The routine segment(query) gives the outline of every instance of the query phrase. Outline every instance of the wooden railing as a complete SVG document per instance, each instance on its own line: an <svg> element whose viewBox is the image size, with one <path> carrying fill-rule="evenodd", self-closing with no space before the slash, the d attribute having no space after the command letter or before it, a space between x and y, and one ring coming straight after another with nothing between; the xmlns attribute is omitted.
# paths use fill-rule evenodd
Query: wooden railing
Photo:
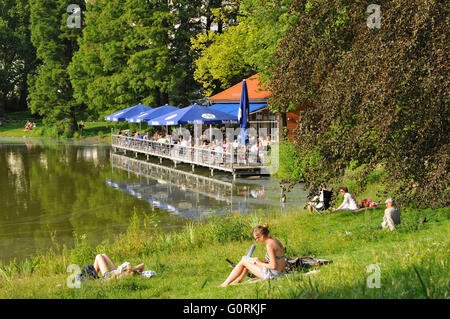
<svg viewBox="0 0 450 319"><path fill-rule="evenodd" d="M221 146L214 148L195 146L181 146L183 145L167 142L161 142L112 134L112 147L128 151L154 156L171 160L175 162L182 162L211 168L233 172L236 168L245 167L251 168L256 167L264 167L267 153L267 150L252 152L246 146L241 146L234 148L230 146L227 151Z"/></svg>

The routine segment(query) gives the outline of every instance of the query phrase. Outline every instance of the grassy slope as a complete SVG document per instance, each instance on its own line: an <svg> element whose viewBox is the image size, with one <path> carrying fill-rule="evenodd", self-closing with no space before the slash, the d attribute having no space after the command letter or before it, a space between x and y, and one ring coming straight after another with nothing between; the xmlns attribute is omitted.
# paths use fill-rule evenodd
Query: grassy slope
<svg viewBox="0 0 450 319"><path fill-rule="evenodd" d="M79 240L78 244L72 251L61 246L23 262L0 265L0 298L428 298L448 298L449 284L449 223L450 207L432 211L402 210L402 224L396 232L372 230L382 222L383 208L378 208L359 213L342 212L326 216L311 216L299 209L289 214L281 215L277 212L268 212L266 217L248 216L236 216L224 219L218 219L202 225L191 225L181 232L163 235L154 228L152 220L145 221L147 227L140 231L138 220L131 220L129 232L120 236L115 243L105 243L94 248L86 245L84 240ZM251 227L262 222L269 222L273 236L281 240L288 249L288 256L314 255L333 259L334 263L326 267L321 267L318 273L308 276L301 273L273 281L235 286L224 289L216 287L227 277L230 269L224 258L238 261L252 243L250 235ZM68 289L66 283L69 274L66 269L69 264L77 264L81 267L92 262L96 253L107 253L117 264L127 260L135 264L142 262L146 263L146 269L156 270L159 275L151 279L139 278L125 278L115 281L93 281L83 284L82 289ZM359 201L364 198L377 199L377 190L382 189L383 171L375 172L367 190L357 195ZM370 274L366 268L371 264L378 264L381 272L381 288L368 289L365 282ZM87 123L82 137L91 137L110 131L110 123ZM23 124L8 124L0 128L0 136L24 136ZM349 187L351 193L356 193L356 175L349 174L341 182ZM264 257L264 248L260 245L253 255ZM425 215L429 222L419 226L416 220ZM338 196L337 203L343 200Z"/></svg>
<svg viewBox="0 0 450 319"><path fill-rule="evenodd" d="M161 235L149 230L142 232L132 229L113 245L105 244L95 249L87 248L82 242L70 253L66 250L52 257L53 253L28 264L4 266L0 272L0 298L7 298L428 298L448 298L449 284L449 209L403 212L403 225L395 232L371 230L382 221L383 210L379 208L362 213L342 213L325 216L310 216L304 210L282 215L273 212L263 219L270 224L274 236L282 240L287 248L289 257L314 254L318 257L333 259L334 263L321 269L318 273L308 276L301 273L273 281L239 285L223 289L217 287L227 276L230 270L225 258L237 261L252 243L248 234L251 225L262 220L257 217L232 217L207 224L188 227L186 231L169 235ZM68 274L65 269L71 262L88 263L99 252L105 252L118 262L127 260L135 264L139 262L147 263L146 269L156 270L158 275L152 279L139 278L124 278L114 281L91 281L83 284L81 289L69 289L66 285ZM378 264L381 271L381 288L366 288L367 268L370 264ZM254 255L261 258L264 254L264 247L259 244ZM426 216L429 222L418 226L416 221L421 216Z"/></svg>
<svg viewBox="0 0 450 319"><path fill-rule="evenodd" d="M58 134L56 127L47 127L43 125L41 120L34 120L33 117L29 111L24 111L22 112L17 112L8 114L8 118L15 120L13 121L5 122L0 128L0 137L53 137L51 138L61 137L61 134ZM110 136L111 128L115 128L116 132L118 128L128 128L128 123L122 123L108 122L86 122L83 131L76 132L74 138L85 138L90 139L95 138L106 142L110 142ZM31 131L24 131L25 125L27 121L35 121L38 126ZM135 129L138 127L136 124L132 127Z"/></svg>
<svg viewBox="0 0 450 319"><path fill-rule="evenodd" d="M25 124L20 122L16 122L12 123L6 123L0 127L0 137L50 137L54 138L59 136L55 129L42 127L40 123L38 123L36 128L31 131L24 131ZM110 123L104 122L86 122L86 126L84 130L77 133L73 138L97 138L100 140L108 142L110 139Z"/></svg>

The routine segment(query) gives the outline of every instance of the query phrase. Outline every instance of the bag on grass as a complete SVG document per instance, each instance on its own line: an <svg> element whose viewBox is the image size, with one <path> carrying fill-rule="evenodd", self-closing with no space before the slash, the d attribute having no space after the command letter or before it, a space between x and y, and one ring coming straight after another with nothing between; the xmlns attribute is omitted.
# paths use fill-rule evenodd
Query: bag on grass
<svg viewBox="0 0 450 319"><path fill-rule="evenodd" d="M81 275L80 273L77 277L78 282L79 281L84 281L88 279L97 279L99 278L98 274L93 265L86 265L88 266L84 266L81 271Z"/></svg>

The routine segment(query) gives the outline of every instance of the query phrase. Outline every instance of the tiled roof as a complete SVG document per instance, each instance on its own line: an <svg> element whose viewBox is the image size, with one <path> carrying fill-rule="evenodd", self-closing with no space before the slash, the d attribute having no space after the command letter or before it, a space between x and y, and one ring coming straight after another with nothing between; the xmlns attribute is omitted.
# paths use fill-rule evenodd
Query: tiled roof
<svg viewBox="0 0 450 319"><path fill-rule="evenodd" d="M258 78L258 73L246 79L247 84L247 88L250 100L266 100L270 97L270 92L262 87L260 82ZM242 81L237 84L215 95L210 97L208 100L214 103L228 101L231 103L235 101L239 101L240 99L242 87Z"/></svg>

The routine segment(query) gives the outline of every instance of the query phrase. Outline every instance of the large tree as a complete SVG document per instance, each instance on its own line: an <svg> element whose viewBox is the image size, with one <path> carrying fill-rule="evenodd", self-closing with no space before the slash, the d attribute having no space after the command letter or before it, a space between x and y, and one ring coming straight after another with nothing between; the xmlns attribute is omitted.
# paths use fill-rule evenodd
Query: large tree
<svg viewBox="0 0 450 319"><path fill-rule="evenodd" d="M192 59L189 55L189 38L201 30L201 22L198 18L199 11L197 7L201 1L159 1L129 0L125 1L111 0L99 0L88 6L86 14L86 24L80 44L80 49L75 56L70 67L71 80L74 86L77 102L87 104L93 117L101 117L115 110L128 107L139 102L152 106L158 106L170 103L177 105L186 105L192 97L191 92L195 92L196 86L191 72Z"/></svg>
<svg viewBox="0 0 450 319"><path fill-rule="evenodd" d="M192 40L192 49L195 54L195 71L194 76L197 81L202 84L205 94L209 96L240 81L244 78L259 72L263 80L270 78L270 72L273 61L273 55L276 51L281 40L291 22L295 20L296 11L290 10L292 0L242 0L224 4L222 9L213 10L213 12L226 12L230 14L216 14L215 20L227 22L222 29L212 30L208 29Z"/></svg>
<svg viewBox="0 0 450 319"><path fill-rule="evenodd" d="M30 94L29 106L32 112L44 116L44 121L49 124L63 123L67 123L65 130L70 133L77 129L77 116L84 106L73 99L73 90L67 70L73 55L78 50L77 39L81 34L81 28L71 26L68 20L70 12L68 13L69 4L77 4L83 12L85 4L84 0L31 0L31 15L30 24L32 44L37 48L37 56L41 63L36 72L28 78Z"/></svg>
<svg viewBox="0 0 450 319"><path fill-rule="evenodd" d="M384 164L387 174L386 183L388 193L402 201L424 206L447 206L449 202L449 132L448 41L447 37L449 24L448 5L436 0L404 0L378 1L381 11L381 23L377 29L368 17L374 12L366 12L371 1L344 0L319 2L296 0L293 5L301 13L296 25L287 33L275 57L276 62L270 87L273 93L272 104L285 109L308 102L308 106L302 115L295 137L297 149L304 154L314 154L315 161L306 165L304 175L308 185L342 176L346 168L358 166L363 168L360 183L363 187L367 176L377 165Z"/></svg>
<svg viewBox="0 0 450 319"><path fill-rule="evenodd" d="M28 27L30 12L29 4L27 0L5 0L0 2L0 116L4 115L7 109L12 110L26 108L27 86L27 75L36 67L36 53L30 39L30 32Z"/></svg>

